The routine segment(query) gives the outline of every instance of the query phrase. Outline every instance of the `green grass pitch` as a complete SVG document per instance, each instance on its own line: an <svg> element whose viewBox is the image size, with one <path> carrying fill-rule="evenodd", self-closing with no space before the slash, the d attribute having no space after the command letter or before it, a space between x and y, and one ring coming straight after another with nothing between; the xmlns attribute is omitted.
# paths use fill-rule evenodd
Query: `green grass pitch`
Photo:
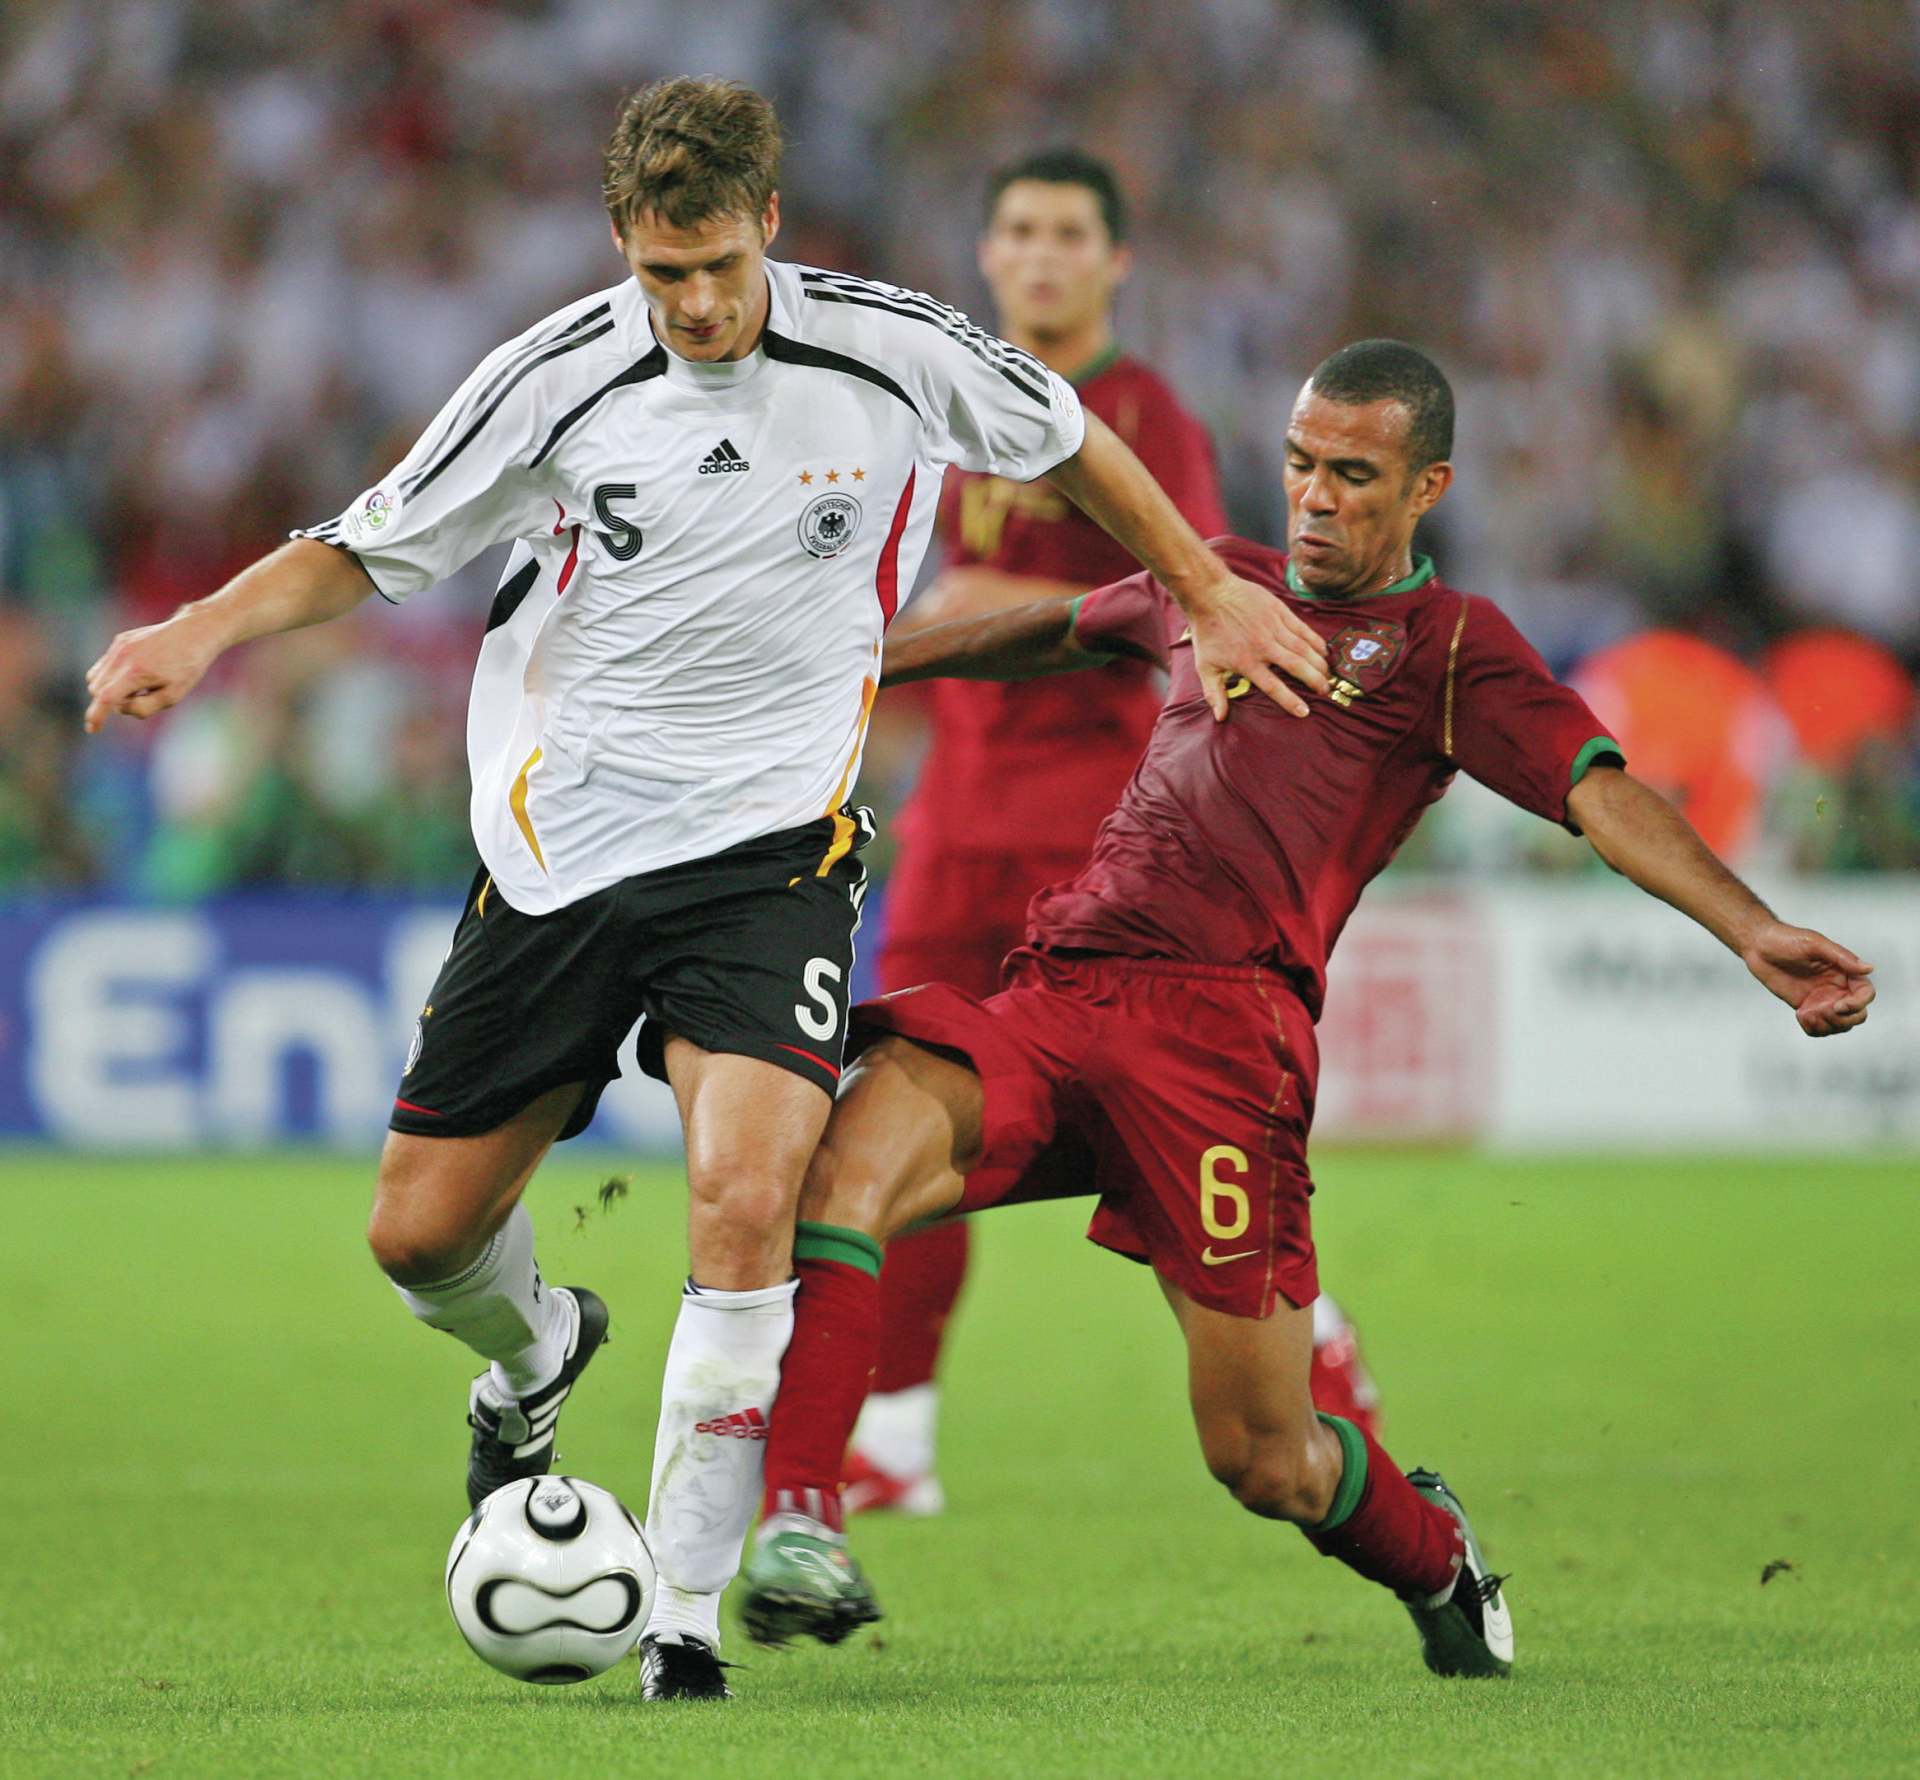
<svg viewBox="0 0 1920 1780"><path fill-rule="evenodd" d="M458 1641L439 1592L445 1550L461 1515L465 1352L409 1322L359 1244L369 1167L331 1158L111 1161L0 1155L0 1324L6 1457L0 1621L0 1776L580 1778L727 1773L832 1776L1864 1775L1920 1772L1920 1292L1920 1174L1910 1162L1492 1161L1456 1156L1329 1154L1318 1209L1326 1281L1360 1319L1400 1462L1437 1464L1460 1489L1512 1591L1520 1664L1510 1685L1430 1679L1399 1607L1280 1528L1238 1511L1198 1464L1172 1323L1145 1273L1082 1242L1084 1207L1030 1207L977 1222L979 1266L950 1361L943 1520L855 1523L889 1619L847 1648L764 1655L730 1635L741 1699L730 1708L642 1708L633 1664L575 1690L532 1690L485 1670ZM658 1374L684 1256L678 1175L641 1168L631 1197L603 1216L591 1200L606 1166L568 1157L546 1169L531 1195L549 1277L595 1284L614 1308L614 1341L564 1420L567 1468L642 1500Z"/></svg>

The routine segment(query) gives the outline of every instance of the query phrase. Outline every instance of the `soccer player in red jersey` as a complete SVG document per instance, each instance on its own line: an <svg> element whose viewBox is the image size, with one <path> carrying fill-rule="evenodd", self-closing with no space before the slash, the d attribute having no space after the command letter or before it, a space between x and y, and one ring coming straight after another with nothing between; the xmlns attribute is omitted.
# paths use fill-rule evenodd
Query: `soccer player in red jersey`
<svg viewBox="0 0 1920 1780"><path fill-rule="evenodd" d="M913 795L898 822L902 850L889 886L879 977L883 992L941 980L984 1000L999 990L1003 960L1023 939L1028 901L1040 888L1075 876L1145 749L1162 697L1152 662L1117 655L1087 674L1023 683L941 680L928 687L932 740ZM1111 305L1130 268L1125 201L1111 168L1078 150L1057 147L1005 166L991 179L979 261L1005 336L1072 382L1084 407L1116 430L1202 537L1227 530L1206 431L1153 371L1121 350L1112 333ZM1137 572L1139 563L1050 484L961 471L948 474L939 518L947 565L937 581L903 613L896 635L1060 595L1071 597ZM933 1470L939 1351L968 1266L968 1225L958 1218L894 1240L882 1274L881 1343L872 1394L848 1456L845 1505L936 1512L942 1501ZM1319 1308L1317 1401L1371 1415L1373 1398L1349 1327L1330 1301Z"/></svg>
<svg viewBox="0 0 1920 1780"><path fill-rule="evenodd" d="M1512 1660L1512 1622L1458 1500L1431 1471L1403 1472L1362 1428L1314 1410L1308 1386L1315 1271L1305 1147L1316 1087L1314 1037L1328 955L1360 893L1459 770L1586 837L1607 864L1707 927L1818 1038L1859 1025L1873 996L1868 965L1823 935L1782 923L1711 853L1669 803L1628 775L1620 748L1491 603L1447 588L1411 546L1415 523L1448 487L1453 398L1437 367L1401 342L1361 341L1317 368L1292 412L1286 447L1290 555L1228 540L1227 559L1316 628L1329 647L1330 685L1305 722L1288 722L1250 697L1219 722L1205 704L1181 618L1150 576L919 634L888 650L887 675L1008 677L1069 670L1114 653L1168 662L1173 681L1147 754L1081 875L1039 897L1004 991L986 1002L937 984L863 1006L864 1042L810 1168L795 1251L802 1285L766 1454L766 1505L742 1611L750 1633L770 1642L805 1633L832 1642L879 1612L836 1524L841 1453L865 1391L878 1315L878 1243L915 1220L1035 1198L1097 1193L1091 1239L1153 1267L1187 1340L1192 1406L1208 1468L1252 1512L1298 1524L1317 1548L1394 1591L1414 1616L1428 1666L1441 1675L1506 1675Z"/></svg>

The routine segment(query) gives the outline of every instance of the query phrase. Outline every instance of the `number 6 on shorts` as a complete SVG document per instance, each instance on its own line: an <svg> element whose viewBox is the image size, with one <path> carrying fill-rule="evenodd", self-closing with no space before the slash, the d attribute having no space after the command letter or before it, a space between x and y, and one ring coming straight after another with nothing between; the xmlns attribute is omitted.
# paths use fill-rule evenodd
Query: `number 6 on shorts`
<svg viewBox="0 0 1920 1780"><path fill-rule="evenodd" d="M1203 1229L1209 1237L1220 1240L1233 1240L1245 1234L1251 1223L1250 1201L1244 1187L1230 1179L1222 1179L1220 1171L1224 1166L1244 1176L1250 1167L1247 1154L1235 1146L1222 1144L1206 1149L1200 1160L1200 1210ZM1229 1210L1229 1220L1223 1221L1219 1213L1223 1205Z"/></svg>

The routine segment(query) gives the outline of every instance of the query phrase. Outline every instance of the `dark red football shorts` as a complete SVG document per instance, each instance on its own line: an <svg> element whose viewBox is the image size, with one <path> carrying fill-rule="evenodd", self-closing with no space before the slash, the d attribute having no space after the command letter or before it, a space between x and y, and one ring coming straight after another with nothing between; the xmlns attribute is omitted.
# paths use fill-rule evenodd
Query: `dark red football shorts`
<svg viewBox="0 0 1920 1780"><path fill-rule="evenodd" d="M984 1152L968 1178L959 1213L999 1204L1098 1194L1089 1239L1152 1267L1202 1306L1252 1319L1270 1315L1278 1295L1306 1307L1319 1293L1309 1214L1311 1186L1305 1155L1318 1070L1312 1022L1284 979L1252 966L1218 967L1100 955L1063 956L1020 949L1009 960L1008 988L984 1002L940 982L864 1003L851 1016L850 1051L887 1032L964 1054L982 1077L985 1090Z"/></svg>

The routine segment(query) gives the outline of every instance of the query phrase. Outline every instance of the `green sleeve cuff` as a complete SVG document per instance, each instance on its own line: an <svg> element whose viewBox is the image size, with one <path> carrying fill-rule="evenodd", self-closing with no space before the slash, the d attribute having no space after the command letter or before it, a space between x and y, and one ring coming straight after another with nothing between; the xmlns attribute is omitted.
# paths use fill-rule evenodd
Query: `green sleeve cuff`
<svg viewBox="0 0 1920 1780"><path fill-rule="evenodd" d="M1623 768L1626 763L1624 751L1620 744L1609 736L1601 735L1588 740L1581 748L1573 760L1570 772L1569 789L1578 784L1596 760L1610 756Z"/></svg>
<svg viewBox="0 0 1920 1780"><path fill-rule="evenodd" d="M883 1252L880 1244L864 1233L848 1228L801 1220L796 1226L793 1254L795 1260L819 1260L830 1261L853 1267L877 1278L881 1272Z"/></svg>
<svg viewBox="0 0 1920 1780"><path fill-rule="evenodd" d="M1074 598L1070 607L1066 642L1069 648L1092 659L1104 661L1111 658L1113 652L1090 648L1081 642L1078 636L1077 627L1082 606L1094 590L1090 590Z"/></svg>

